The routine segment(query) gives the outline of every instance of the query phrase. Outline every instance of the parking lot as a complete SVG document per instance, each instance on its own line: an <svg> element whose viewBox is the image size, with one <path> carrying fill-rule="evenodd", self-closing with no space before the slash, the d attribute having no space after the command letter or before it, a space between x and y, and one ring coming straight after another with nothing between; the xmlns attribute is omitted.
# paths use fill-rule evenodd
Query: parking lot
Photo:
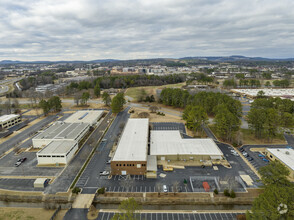
<svg viewBox="0 0 294 220"><path fill-rule="evenodd" d="M34 183L35 179L11 179L1 178L0 181L0 185L2 189L12 190L27 191L42 191L45 189L39 188L34 188Z"/></svg>
<svg viewBox="0 0 294 220"><path fill-rule="evenodd" d="M245 213L161 213L157 212L155 213L139 213L137 214L137 218L141 220L230 220L234 219L235 220L237 215L241 215ZM109 220L113 217L115 213L109 212L99 212L99 214L97 220Z"/></svg>
<svg viewBox="0 0 294 220"><path fill-rule="evenodd" d="M186 132L185 125L182 123L166 122L153 122L155 123L151 123L152 127L152 130L180 130L181 133L186 134Z"/></svg>

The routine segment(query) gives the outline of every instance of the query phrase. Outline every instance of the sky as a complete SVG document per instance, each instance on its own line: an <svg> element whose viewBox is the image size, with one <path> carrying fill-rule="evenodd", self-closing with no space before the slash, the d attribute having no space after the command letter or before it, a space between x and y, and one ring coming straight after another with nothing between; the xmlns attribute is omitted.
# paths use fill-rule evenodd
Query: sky
<svg viewBox="0 0 294 220"><path fill-rule="evenodd" d="M257 56L271 58L287 58L294 57L294 0L288 0L13 0L0 0L0 60L16 60L31 61L48 60L52 61L63 60L127 59L164 58L177 58L189 56L220 56L241 55L253 57Z"/></svg>

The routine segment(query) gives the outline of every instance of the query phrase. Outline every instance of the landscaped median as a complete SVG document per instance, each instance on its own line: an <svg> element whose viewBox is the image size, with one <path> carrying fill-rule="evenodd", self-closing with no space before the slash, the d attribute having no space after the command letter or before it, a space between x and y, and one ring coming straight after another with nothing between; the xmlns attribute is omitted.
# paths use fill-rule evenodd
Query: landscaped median
<svg viewBox="0 0 294 220"><path fill-rule="evenodd" d="M139 204L150 205L159 205L157 204L166 205L172 204L185 205L201 204L214 205L223 205L227 204L238 205L251 205L254 200L262 191L262 189L247 189L248 192L244 192L236 193L236 198L231 198L224 195L224 193L220 193L217 195L212 192L206 193L165 193L161 192L161 193L154 192L150 193L118 192L107 192L104 194L96 196L93 203L99 203L104 204L108 203L113 204L118 204L122 201L128 198L133 197Z"/></svg>

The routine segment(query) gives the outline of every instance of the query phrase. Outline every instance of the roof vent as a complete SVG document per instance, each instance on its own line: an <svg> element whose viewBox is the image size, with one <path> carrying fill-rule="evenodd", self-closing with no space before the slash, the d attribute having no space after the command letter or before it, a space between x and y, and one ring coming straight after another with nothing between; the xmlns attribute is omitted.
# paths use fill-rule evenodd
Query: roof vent
<svg viewBox="0 0 294 220"><path fill-rule="evenodd" d="M279 149L276 150L279 151Z"/></svg>
<svg viewBox="0 0 294 220"><path fill-rule="evenodd" d="M290 152L288 151L285 152L286 155L290 155Z"/></svg>

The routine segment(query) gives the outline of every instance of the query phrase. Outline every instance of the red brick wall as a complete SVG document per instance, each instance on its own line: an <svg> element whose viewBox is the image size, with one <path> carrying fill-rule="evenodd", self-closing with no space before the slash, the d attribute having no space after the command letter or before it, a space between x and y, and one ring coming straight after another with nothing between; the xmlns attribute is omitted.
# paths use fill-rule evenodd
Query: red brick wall
<svg viewBox="0 0 294 220"><path fill-rule="evenodd" d="M111 161L111 174L114 175L121 175L123 170L127 172L127 174L134 175L144 175L146 171L147 166L147 162L145 161ZM141 168L139 168L138 169L137 164L141 164Z"/></svg>

